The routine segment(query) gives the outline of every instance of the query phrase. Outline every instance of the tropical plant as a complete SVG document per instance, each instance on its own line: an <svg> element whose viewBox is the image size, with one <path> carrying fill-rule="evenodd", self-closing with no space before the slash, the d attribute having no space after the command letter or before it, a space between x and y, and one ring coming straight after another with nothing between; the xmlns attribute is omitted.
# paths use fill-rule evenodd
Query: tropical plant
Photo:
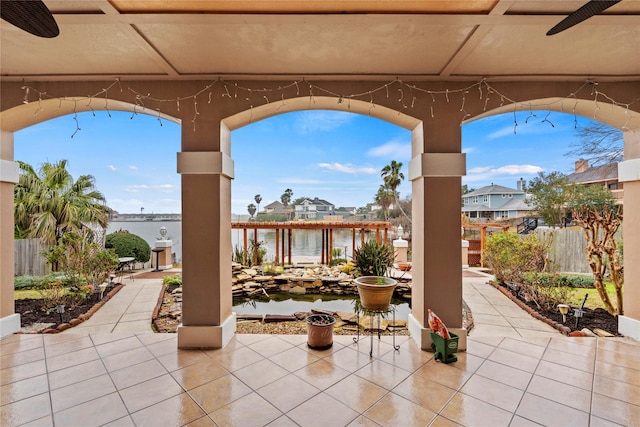
<svg viewBox="0 0 640 427"><path fill-rule="evenodd" d="M250 239L250 252L251 256L250 261L252 261L251 265L257 266L261 265L267 252L266 248L264 248L264 241L258 241L254 239Z"/></svg>
<svg viewBox="0 0 640 427"><path fill-rule="evenodd" d="M395 260L395 255L393 247L387 244L379 243L375 240L370 240L358 248L354 252L354 260L355 268L358 274L364 276L385 276L388 270L393 264Z"/></svg>
<svg viewBox="0 0 640 427"><path fill-rule="evenodd" d="M247 266L249 261L248 260L248 256L247 251L243 250L245 249L238 245L235 245L232 260L235 262L240 264L244 266Z"/></svg>
<svg viewBox="0 0 640 427"><path fill-rule="evenodd" d="M149 244L142 238L125 230L120 230L105 237L105 247L108 249L113 249L117 253L118 257L134 257L137 262L145 263L150 260L151 254L151 249Z"/></svg>
<svg viewBox="0 0 640 427"><path fill-rule="evenodd" d="M374 198L374 201L376 205L380 206L383 214L384 220L388 220L389 216L389 206L393 203L394 197L391 192L390 188L384 185L380 185L380 186Z"/></svg>
<svg viewBox="0 0 640 427"><path fill-rule="evenodd" d="M43 163L37 172L30 164L18 161L20 172L19 180L14 189L14 210L15 222L14 237L19 238L40 238L46 243L54 245L60 241L65 233L71 231L77 232L88 228L87 224L94 223L106 228L108 221L109 210L105 204L105 198L95 187L95 178L91 175L82 175L75 181L67 169L67 160L61 160L56 163Z"/></svg>
<svg viewBox="0 0 640 427"><path fill-rule="evenodd" d="M289 188L287 188L281 196L280 199L282 203L285 207L287 207L291 201L293 195L293 191Z"/></svg>
<svg viewBox="0 0 640 427"><path fill-rule="evenodd" d="M260 209L259 209L261 201L263 200L261 195L259 194L258 194L254 196L254 199L257 205L257 211L259 214Z"/></svg>
<svg viewBox="0 0 640 427"><path fill-rule="evenodd" d="M256 212L256 206L252 203L247 206L247 210L250 215L251 218L253 218L253 217Z"/></svg>
<svg viewBox="0 0 640 427"><path fill-rule="evenodd" d="M408 218L398 200L399 196L397 189L402 182L405 178L404 174L399 170L403 167L403 163L392 160L390 164L383 167L381 171L381 177L383 178L384 184L390 191L393 198L394 204L401 212L404 216Z"/></svg>
<svg viewBox="0 0 640 427"><path fill-rule="evenodd" d="M287 208L292 199L293 195L293 191L289 188L287 188L281 196L280 199L285 208ZM293 212L291 212L287 214L287 218L288 220L293 218Z"/></svg>

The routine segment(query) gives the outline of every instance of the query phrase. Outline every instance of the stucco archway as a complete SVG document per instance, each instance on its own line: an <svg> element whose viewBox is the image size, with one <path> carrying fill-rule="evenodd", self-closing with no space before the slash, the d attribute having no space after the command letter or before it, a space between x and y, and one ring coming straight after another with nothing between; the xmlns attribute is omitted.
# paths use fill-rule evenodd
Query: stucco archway
<svg viewBox="0 0 640 427"><path fill-rule="evenodd" d="M146 99L147 113L164 115L182 123L182 150L178 155L178 168L182 175L183 209L184 272L185 282L194 283L185 312L183 332L179 336L180 346L222 346L234 333L230 301L228 307L220 305L230 293L230 257L224 256L230 246L230 235L225 224L230 224L230 184L233 174L229 133L240 124L275 114L278 110L327 108L337 110L359 112L388 120L412 131L412 155L409 177L412 181L414 233L422 236L425 243L414 250L415 280L423 285L414 289L414 321L411 333L424 349L429 343L424 314L427 307L436 309L447 325L461 326L461 285L459 231L460 178L464 173L465 163L461 148L461 122L497 112L532 109L551 109L551 100L562 99L561 110L596 118L620 128L628 127L625 137L625 161L621 169L625 184L625 205L638 207L627 211L626 220L631 224L640 223L640 218L628 215L632 212L640 212L640 138L632 131L639 128L638 113L622 103L608 100L629 98L637 86L635 82L601 83L609 97L596 98L584 90L575 96L575 82L517 82L492 84L492 89L519 99L516 104L497 106L502 100L494 95L489 102L485 83L433 82L433 91L414 91L414 99L385 95L385 88L391 85L410 91L416 83L396 82L390 83L338 81L320 83L333 94L361 94L365 95L319 97L304 90L297 94L297 84L281 88L280 82L251 81L238 83L250 91L247 97L225 96L218 91L214 102L196 101L208 84L196 81L164 82L135 82L136 90L109 91L109 108L141 113L144 103L139 97L141 93L155 93L157 99L166 101L159 110ZM43 104L36 98L23 105L25 93L22 84L8 83L3 85L0 181L2 186L2 223L0 229L0 245L2 249L2 295L12 295L12 240L13 219L11 203L17 172L13 163L13 132L21 126L76 111L102 109L98 98L81 98L80 93L98 93L108 82L68 82L54 84L38 83L39 91L51 93L58 91L61 97L52 99L54 105L61 98L66 109L57 113L37 110ZM631 242L638 230L625 226L625 250L631 271L640 262L640 243ZM269 84L278 98L258 102L258 91ZM3 318L13 316L12 298L3 298ZM632 307L626 311L635 326L640 318L640 308ZM627 283L627 291L640 288L632 280L640 275L632 272ZM478 97L475 90L485 87ZM465 87L474 89L473 97ZM614 111L609 119L607 109Z"/></svg>

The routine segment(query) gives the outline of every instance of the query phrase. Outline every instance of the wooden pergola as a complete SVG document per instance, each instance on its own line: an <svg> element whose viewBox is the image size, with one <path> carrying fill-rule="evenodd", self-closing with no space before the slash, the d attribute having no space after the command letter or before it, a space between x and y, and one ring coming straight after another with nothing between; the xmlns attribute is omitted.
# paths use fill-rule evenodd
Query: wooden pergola
<svg viewBox="0 0 640 427"><path fill-rule="evenodd" d="M333 229L352 229L352 259L354 256L357 230L360 231L361 244L365 243L365 232L375 230L377 243L388 242L388 231L391 226L389 222L372 221L358 222L301 221L273 222L261 222L251 221L249 222L232 222L232 229L243 229L243 247L246 253L248 246L248 230L254 230L254 238L257 238L257 229L275 230L275 265L284 264L285 256L285 241L287 246L288 264L292 264L292 230L297 229L320 230L322 234L321 264L329 264L332 258L333 234Z"/></svg>
<svg viewBox="0 0 640 427"><path fill-rule="evenodd" d="M487 235L487 229L492 228L501 229L503 233L508 231L510 227L509 225L493 223L463 223L462 225L463 229L480 229L480 241L467 239L470 243L469 250L469 258L479 255L481 267L484 267L484 258L483 256L485 248ZM470 261L468 265L473 265Z"/></svg>

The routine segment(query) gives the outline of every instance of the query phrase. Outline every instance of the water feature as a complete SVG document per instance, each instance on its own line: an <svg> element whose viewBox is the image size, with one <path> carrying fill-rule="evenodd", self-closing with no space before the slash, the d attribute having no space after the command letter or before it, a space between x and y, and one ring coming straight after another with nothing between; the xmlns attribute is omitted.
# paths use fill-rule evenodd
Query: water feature
<svg viewBox="0 0 640 427"><path fill-rule="evenodd" d="M153 248L156 240L160 235L160 227L164 226L167 230L167 238L173 242L172 250L178 263L182 260L182 221L111 221L107 228L107 235L121 229L137 235L144 239ZM292 256L320 257L322 242L321 230L313 230L299 229L292 231ZM352 232L348 229L334 229L333 234L333 247L342 249L343 257L346 249L346 254L349 259L352 251ZM275 230L258 230L257 237L258 241L264 242L264 247L268 250L264 261L273 261L275 257ZM232 248L230 248L230 256L233 249L236 245L243 247L243 230L232 229ZM253 238L254 230L248 230L247 235L248 240ZM359 233L356 237L356 246L360 245L360 238Z"/></svg>
<svg viewBox="0 0 640 427"><path fill-rule="evenodd" d="M320 295L312 294L296 295L285 293L276 293L268 295L270 297L262 296L249 300L242 298L234 298L233 305L233 311L238 314L271 314L290 315L296 312L308 312L314 309L332 311L337 311L354 312L354 301L358 299L357 295L350 296ZM391 300L396 308L396 320L407 320L411 310L410 306L406 301L398 300Z"/></svg>

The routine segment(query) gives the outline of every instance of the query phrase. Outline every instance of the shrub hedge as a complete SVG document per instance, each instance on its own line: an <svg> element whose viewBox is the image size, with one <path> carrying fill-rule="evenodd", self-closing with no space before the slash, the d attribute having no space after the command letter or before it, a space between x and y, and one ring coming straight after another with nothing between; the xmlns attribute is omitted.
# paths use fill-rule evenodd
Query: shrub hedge
<svg viewBox="0 0 640 427"><path fill-rule="evenodd" d="M138 236L125 231L119 231L114 233L107 235L105 239L105 248L110 249L114 249L118 256L119 257L134 257L137 262L145 263L150 260L151 252L150 245L145 240Z"/></svg>

